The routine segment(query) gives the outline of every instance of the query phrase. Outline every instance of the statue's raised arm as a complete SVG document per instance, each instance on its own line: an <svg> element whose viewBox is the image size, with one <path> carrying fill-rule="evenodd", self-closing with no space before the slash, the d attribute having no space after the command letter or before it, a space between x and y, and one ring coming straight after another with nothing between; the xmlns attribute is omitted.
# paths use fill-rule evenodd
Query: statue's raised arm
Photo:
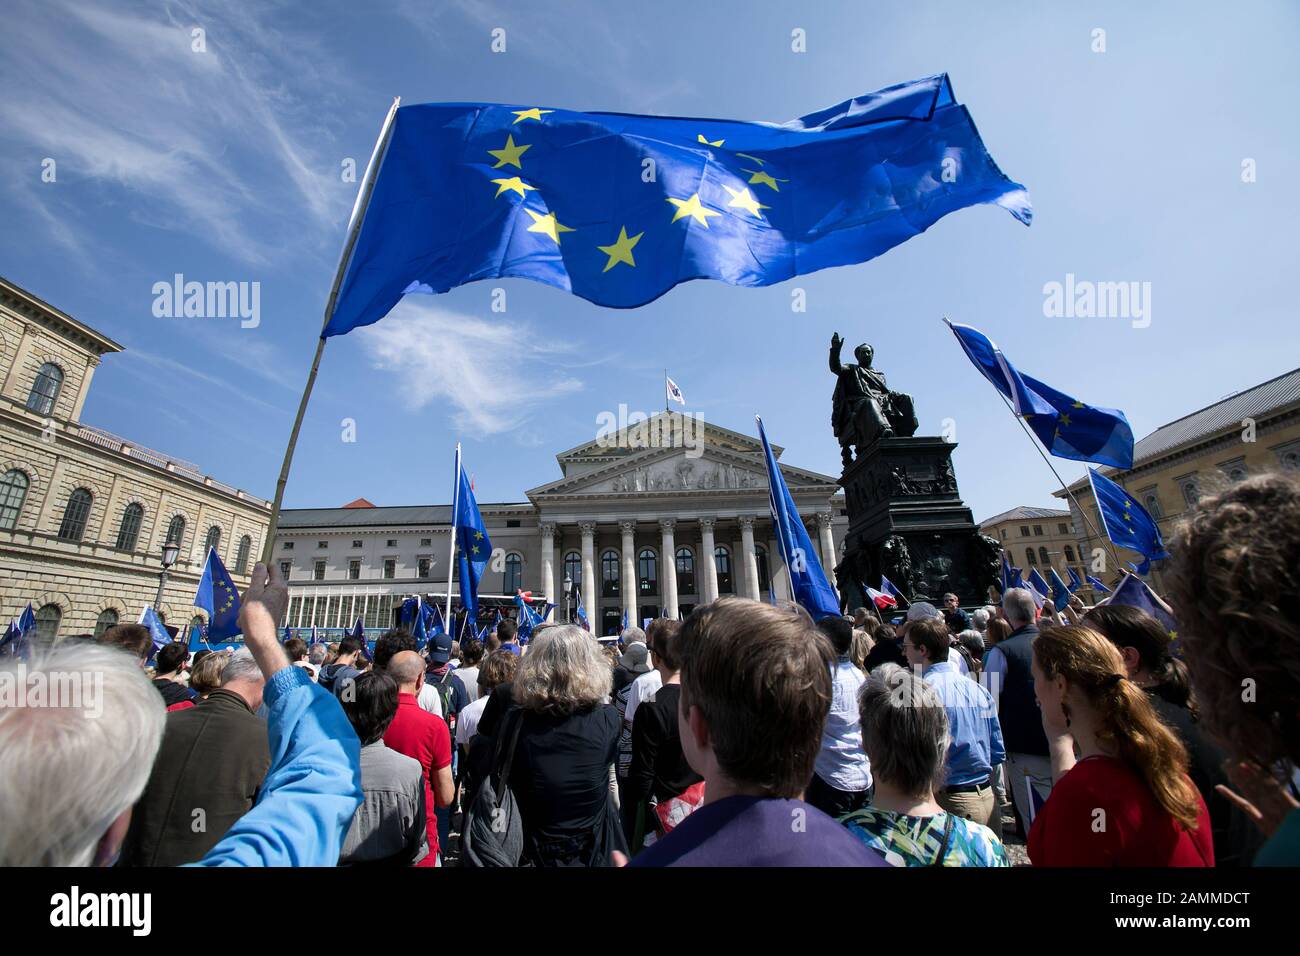
<svg viewBox="0 0 1300 956"><path fill-rule="evenodd" d="M840 359L843 342L843 338L837 332L832 334L829 356L829 365L831 372L837 376L844 370Z"/></svg>

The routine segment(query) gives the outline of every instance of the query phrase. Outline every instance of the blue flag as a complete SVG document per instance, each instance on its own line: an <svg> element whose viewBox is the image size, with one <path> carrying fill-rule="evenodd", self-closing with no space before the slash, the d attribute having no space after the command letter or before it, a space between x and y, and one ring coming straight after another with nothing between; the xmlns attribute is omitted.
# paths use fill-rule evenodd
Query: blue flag
<svg viewBox="0 0 1300 956"><path fill-rule="evenodd" d="M1011 566L1008 553L1005 549L1002 553L1001 566L1001 588L1004 595L1010 588L1021 587L1020 578L1020 573L1021 569Z"/></svg>
<svg viewBox="0 0 1300 956"><path fill-rule="evenodd" d="M26 660L30 655L31 637L35 630L35 621L30 602L17 620L12 620L4 636L0 641L0 656L10 656Z"/></svg>
<svg viewBox="0 0 1300 956"><path fill-rule="evenodd" d="M829 267L864 262L917 235L951 212L980 203L997 203L1027 225L1033 215L1026 190L1003 175L984 147L968 111L956 102L947 75L936 75L868 94L784 124L607 113L485 103L425 104L399 107L325 336L338 335L382 319L406 292L441 293L475 280L510 276L534 279L604 306L630 308L645 305L683 281L705 277L738 286L765 286Z"/></svg>
<svg viewBox="0 0 1300 956"><path fill-rule="evenodd" d="M414 633L415 621L416 612L422 607L422 602L420 598L416 597L409 597L403 600L401 607L399 620L401 628L409 632Z"/></svg>
<svg viewBox="0 0 1300 956"><path fill-rule="evenodd" d="M191 652L195 652L203 649L211 649L206 638L206 629L203 623L199 622L191 626L188 636L188 647ZM288 628L285 627L286 639L288 641Z"/></svg>
<svg viewBox="0 0 1300 956"><path fill-rule="evenodd" d="M1086 577L1087 583L1100 593L1110 593L1110 589L1099 579L1091 575L1087 575Z"/></svg>
<svg viewBox="0 0 1300 956"><path fill-rule="evenodd" d="M427 617L424 610L423 602L418 599L410 599L417 601L419 606L411 612L411 622L408 629L417 643L417 650L422 649L427 643L430 636L427 627ZM405 604L403 609L405 613Z"/></svg>
<svg viewBox="0 0 1300 956"><path fill-rule="evenodd" d="M578 624L586 630L591 631L590 622L581 595L581 590L580 585L576 584L574 588L576 610L575 615ZM667 616L665 607L663 616Z"/></svg>
<svg viewBox="0 0 1300 956"><path fill-rule="evenodd" d="M214 548L210 548L194 601L194 605L208 613L208 639L217 642L228 640L241 633L237 620L240 608L240 599L234 583Z"/></svg>
<svg viewBox="0 0 1300 956"><path fill-rule="evenodd" d="M1067 585L1059 576L1053 567L1049 568L1052 599L1055 607L1058 612L1063 610L1069 604L1070 591Z"/></svg>
<svg viewBox="0 0 1300 956"><path fill-rule="evenodd" d="M1132 466L1134 442L1131 427L1122 411L1088 405L1069 396L1016 369L996 345L981 332L971 327L947 322L968 357L984 376L1010 403L1016 415L1025 422L1051 454L1068 459L1099 463L1127 469Z"/></svg>
<svg viewBox="0 0 1300 956"><path fill-rule="evenodd" d="M457 488L454 495L455 506L452 524L456 538L461 603L466 610L468 618L476 620L478 615L478 602L477 595L480 579L490 557L492 548L470 483L464 470L458 445L455 464Z"/></svg>
<svg viewBox="0 0 1300 956"><path fill-rule="evenodd" d="M313 624L311 628L309 644L314 645L318 643L324 643L324 641L318 639L318 634L317 627Z"/></svg>
<svg viewBox="0 0 1300 956"><path fill-rule="evenodd" d="M1046 586L1041 590L1032 580L1032 575L1031 579L1022 582L1022 588L1028 591L1033 599L1037 609L1041 610L1047 600L1047 590Z"/></svg>
<svg viewBox="0 0 1300 956"><path fill-rule="evenodd" d="M31 603L29 602L20 616L17 623L18 632L20 637L29 638L33 635L36 629L36 623Z"/></svg>
<svg viewBox="0 0 1300 956"><path fill-rule="evenodd" d="M1067 565L1067 572L1069 579L1069 583L1068 588L1071 594L1083 587L1083 582L1073 567Z"/></svg>
<svg viewBox="0 0 1300 956"><path fill-rule="evenodd" d="M430 638L446 633L446 629L441 608L437 605L427 605L422 605L422 615L424 619L424 627L426 634Z"/></svg>
<svg viewBox="0 0 1300 956"><path fill-rule="evenodd" d="M1140 566L1134 566L1138 573L1144 575L1150 571L1150 561L1169 557L1156 522L1139 502L1116 483L1090 468L1089 475L1093 492L1107 537L1115 544L1137 552L1145 558Z"/></svg>
<svg viewBox="0 0 1300 956"><path fill-rule="evenodd" d="M896 601L900 601L904 604L910 603L898 588L882 573L881 576L881 591L893 597Z"/></svg>
<svg viewBox="0 0 1300 956"><path fill-rule="evenodd" d="M772 515L775 533L788 570L791 587L796 601L807 610L815 621L830 616L840 616L839 598L827 579L803 521L790 494L765 433L761 419L756 416L766 462L769 488L769 504Z"/></svg>
<svg viewBox="0 0 1300 956"><path fill-rule="evenodd" d="M1110 604L1131 606L1143 611L1157 620L1173 638L1177 638L1177 625L1175 620L1157 601L1151 588L1134 575L1125 574L1106 603Z"/></svg>
<svg viewBox="0 0 1300 956"><path fill-rule="evenodd" d="M359 640L365 643L365 630L363 622L363 618L359 616L356 620L350 636Z"/></svg>
<svg viewBox="0 0 1300 956"><path fill-rule="evenodd" d="M1050 593L1050 586L1045 578L1042 577L1037 568L1031 570L1028 580L1029 584L1041 595L1046 596Z"/></svg>
<svg viewBox="0 0 1300 956"><path fill-rule="evenodd" d="M622 615L620 626L620 634L629 628L629 617L627 609L625 608Z"/></svg>
<svg viewBox="0 0 1300 956"><path fill-rule="evenodd" d="M173 640L158 617L152 606L146 605L143 609L138 623L145 626L150 632L152 644L148 658L151 662L160 648Z"/></svg>
<svg viewBox="0 0 1300 956"><path fill-rule="evenodd" d="M286 624L283 630L282 643L289 641L292 637L292 632L290 626Z"/></svg>

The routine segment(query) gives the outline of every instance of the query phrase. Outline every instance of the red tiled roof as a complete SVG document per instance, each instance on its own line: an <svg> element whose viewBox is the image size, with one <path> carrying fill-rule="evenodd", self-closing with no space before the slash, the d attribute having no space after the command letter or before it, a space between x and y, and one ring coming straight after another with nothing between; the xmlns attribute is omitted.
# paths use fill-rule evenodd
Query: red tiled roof
<svg viewBox="0 0 1300 956"><path fill-rule="evenodd" d="M355 508L374 508L377 506L365 498L359 498L341 507L350 509Z"/></svg>

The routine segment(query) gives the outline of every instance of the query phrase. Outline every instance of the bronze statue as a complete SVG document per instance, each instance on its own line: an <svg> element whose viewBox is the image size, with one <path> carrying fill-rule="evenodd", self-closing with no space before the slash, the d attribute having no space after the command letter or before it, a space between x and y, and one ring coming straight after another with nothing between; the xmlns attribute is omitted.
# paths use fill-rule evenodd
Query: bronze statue
<svg viewBox="0 0 1300 956"><path fill-rule="evenodd" d="M834 432L842 448L842 460L845 467L852 463L855 449L860 453L881 438L913 436L918 426L911 395L889 390L883 373L872 368L873 348L865 343L858 346L854 353L859 364L842 365L839 359L844 339L836 332L832 337L829 358L830 371L838 377L834 394L832 421Z"/></svg>

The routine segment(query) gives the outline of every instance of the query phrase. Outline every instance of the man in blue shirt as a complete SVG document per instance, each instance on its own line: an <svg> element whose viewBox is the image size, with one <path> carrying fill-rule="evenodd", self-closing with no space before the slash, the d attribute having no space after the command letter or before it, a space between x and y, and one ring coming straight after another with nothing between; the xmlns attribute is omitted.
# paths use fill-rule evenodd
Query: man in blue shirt
<svg viewBox="0 0 1300 956"><path fill-rule="evenodd" d="M884 860L833 819L801 799L810 780L833 695L832 672L835 660L832 648L803 610L732 598L723 598L695 611L682 626L679 716L683 753L690 767L705 780L704 804L631 862L633 866L885 866Z"/></svg>
<svg viewBox="0 0 1300 956"><path fill-rule="evenodd" d="M942 619L929 618L910 624L902 646L911 666L938 692L948 716L950 743L947 751L945 785L936 794L936 802L949 812L989 827L1001 838L1001 814L996 802L991 778L994 768L1006 758L996 704L988 690L976 681L962 675L949 659L950 633Z"/></svg>

